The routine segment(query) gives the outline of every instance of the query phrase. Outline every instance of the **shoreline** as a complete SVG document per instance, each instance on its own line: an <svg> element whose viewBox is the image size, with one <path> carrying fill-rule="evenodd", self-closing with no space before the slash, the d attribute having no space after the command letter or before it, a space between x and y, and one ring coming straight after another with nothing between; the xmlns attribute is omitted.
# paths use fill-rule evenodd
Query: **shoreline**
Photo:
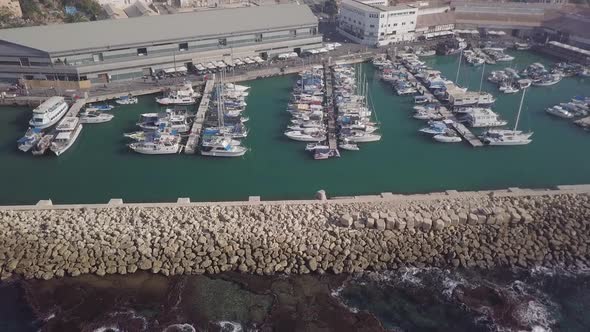
<svg viewBox="0 0 590 332"><path fill-rule="evenodd" d="M449 192L420 195L395 195L388 193L376 196L310 201L258 201L211 203L136 204L88 205L5 207L0 208L0 272L3 280L20 275L26 279L49 279L62 276L126 274L141 270L164 275L216 274L227 271L265 275L275 274L340 273L393 270L405 267L475 268L557 266L584 268L590 266L590 249L586 244L590 239L590 185L561 186L553 190L529 190L514 188L508 190L475 192Z"/></svg>

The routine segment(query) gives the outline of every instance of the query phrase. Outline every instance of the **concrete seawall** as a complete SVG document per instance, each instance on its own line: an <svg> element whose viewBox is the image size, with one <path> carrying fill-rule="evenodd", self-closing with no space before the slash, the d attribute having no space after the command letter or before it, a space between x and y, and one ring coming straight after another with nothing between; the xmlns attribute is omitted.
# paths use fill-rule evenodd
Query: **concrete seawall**
<svg viewBox="0 0 590 332"><path fill-rule="evenodd" d="M182 198L176 203L146 204L126 204L119 200L112 200L107 204L77 205L52 205L48 200L32 206L6 206L0 208L0 273L3 279L15 276L45 279L67 275L132 273L139 269L167 275L210 273L235 270L246 273L268 274L277 273L352 273L357 271L394 269L406 266L466 267L491 268L498 266L556 266L586 267L590 265L590 185L561 186L554 189L532 190L513 188L507 190L468 192L449 191L441 193L414 195L396 195L389 193L378 195L303 201L261 201L256 196L244 202L194 203Z"/></svg>

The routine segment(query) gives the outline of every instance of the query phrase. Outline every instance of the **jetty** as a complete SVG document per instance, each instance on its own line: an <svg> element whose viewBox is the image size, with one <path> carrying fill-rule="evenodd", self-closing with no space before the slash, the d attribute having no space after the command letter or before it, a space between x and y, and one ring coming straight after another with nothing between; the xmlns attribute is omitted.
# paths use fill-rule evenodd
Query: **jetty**
<svg viewBox="0 0 590 332"><path fill-rule="evenodd" d="M196 153L196 152L204 122L206 113L209 107L211 93L212 93L215 82L215 76L213 76L213 79L207 80L203 91L201 100L196 112L193 124L189 133L188 139L184 150L185 154L192 154Z"/></svg>
<svg viewBox="0 0 590 332"><path fill-rule="evenodd" d="M330 150L337 150L336 122L334 110L333 81L333 77L332 68L328 64L324 63L324 71L326 91L326 97L325 110L327 117L328 124L327 139Z"/></svg>
<svg viewBox="0 0 590 332"><path fill-rule="evenodd" d="M83 98L76 100L72 105L65 116L69 117L73 117L77 116L81 109L86 105L87 101L87 99L86 98Z"/></svg>
<svg viewBox="0 0 590 332"><path fill-rule="evenodd" d="M438 111L447 119L453 121L452 127L457 131L459 135L473 147L480 147L484 145L466 126L459 122L455 115L451 112L447 106L442 106ZM406 64L402 63L400 69L403 73L407 75L409 82L417 89L419 93L432 99L436 98L441 104L446 104L440 98L432 94L422 81L418 80L408 69Z"/></svg>

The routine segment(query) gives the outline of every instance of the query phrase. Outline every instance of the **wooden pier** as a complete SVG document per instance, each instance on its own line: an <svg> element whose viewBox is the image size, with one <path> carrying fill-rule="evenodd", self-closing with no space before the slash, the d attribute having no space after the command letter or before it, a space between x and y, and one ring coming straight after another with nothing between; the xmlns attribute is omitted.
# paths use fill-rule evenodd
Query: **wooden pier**
<svg viewBox="0 0 590 332"><path fill-rule="evenodd" d="M334 111L333 80L333 75L331 67L325 63L324 66L324 72L326 92L326 97L325 110L328 122L327 139L330 150L337 150L337 140L336 115Z"/></svg>
<svg viewBox="0 0 590 332"><path fill-rule="evenodd" d="M215 82L214 77L212 79L206 81L201 100L194 119L193 125L192 125L184 151L187 154L192 154L196 153L204 121L205 121L205 115L209 107L211 93L212 93Z"/></svg>
<svg viewBox="0 0 590 332"><path fill-rule="evenodd" d="M441 107L438 111L442 114L445 119L452 120L453 124L452 126L462 138L474 147L480 147L484 145L466 126L459 122L455 115L445 106L441 106ZM405 66L400 67L401 71L407 75L410 82L421 94L430 98L439 100L439 102L444 103L437 97L429 92L428 88L409 71Z"/></svg>

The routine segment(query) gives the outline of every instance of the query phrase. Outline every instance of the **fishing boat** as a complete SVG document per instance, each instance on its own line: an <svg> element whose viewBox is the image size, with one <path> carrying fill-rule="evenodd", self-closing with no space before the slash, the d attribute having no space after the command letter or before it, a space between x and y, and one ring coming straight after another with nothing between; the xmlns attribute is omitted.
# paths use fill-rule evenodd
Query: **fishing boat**
<svg viewBox="0 0 590 332"><path fill-rule="evenodd" d="M53 96L48 99L41 104L33 110L33 114L32 118L29 122L29 125L36 128L43 129L47 128L55 124L66 114L69 107L63 96Z"/></svg>
<svg viewBox="0 0 590 332"><path fill-rule="evenodd" d="M82 125L79 118L75 117L66 117L56 126L56 134L51 144L50 149L56 156L59 156L70 148L76 140L82 130Z"/></svg>
<svg viewBox="0 0 590 332"><path fill-rule="evenodd" d="M24 136L20 138L17 142L17 146L20 151L27 152L32 148L40 141L43 136L43 133L40 128L29 127L27 131Z"/></svg>
<svg viewBox="0 0 590 332"><path fill-rule="evenodd" d="M33 147L32 152L33 155L36 156L44 155L47 149L51 146L51 142L53 141L54 135L52 134L47 134L42 137L37 144Z"/></svg>
<svg viewBox="0 0 590 332"><path fill-rule="evenodd" d="M123 96L114 101L118 104L120 105L124 105L137 104L138 102L138 98L131 95L126 95L128 96Z"/></svg>
<svg viewBox="0 0 590 332"><path fill-rule="evenodd" d="M80 123L85 124L89 124L104 123L110 121L114 118L114 115L105 113L100 112L102 111L94 110L84 110L86 111L79 113Z"/></svg>
<svg viewBox="0 0 590 332"><path fill-rule="evenodd" d="M546 109L547 113L561 118L570 119L574 117L572 113L565 109L560 106L554 106Z"/></svg>

